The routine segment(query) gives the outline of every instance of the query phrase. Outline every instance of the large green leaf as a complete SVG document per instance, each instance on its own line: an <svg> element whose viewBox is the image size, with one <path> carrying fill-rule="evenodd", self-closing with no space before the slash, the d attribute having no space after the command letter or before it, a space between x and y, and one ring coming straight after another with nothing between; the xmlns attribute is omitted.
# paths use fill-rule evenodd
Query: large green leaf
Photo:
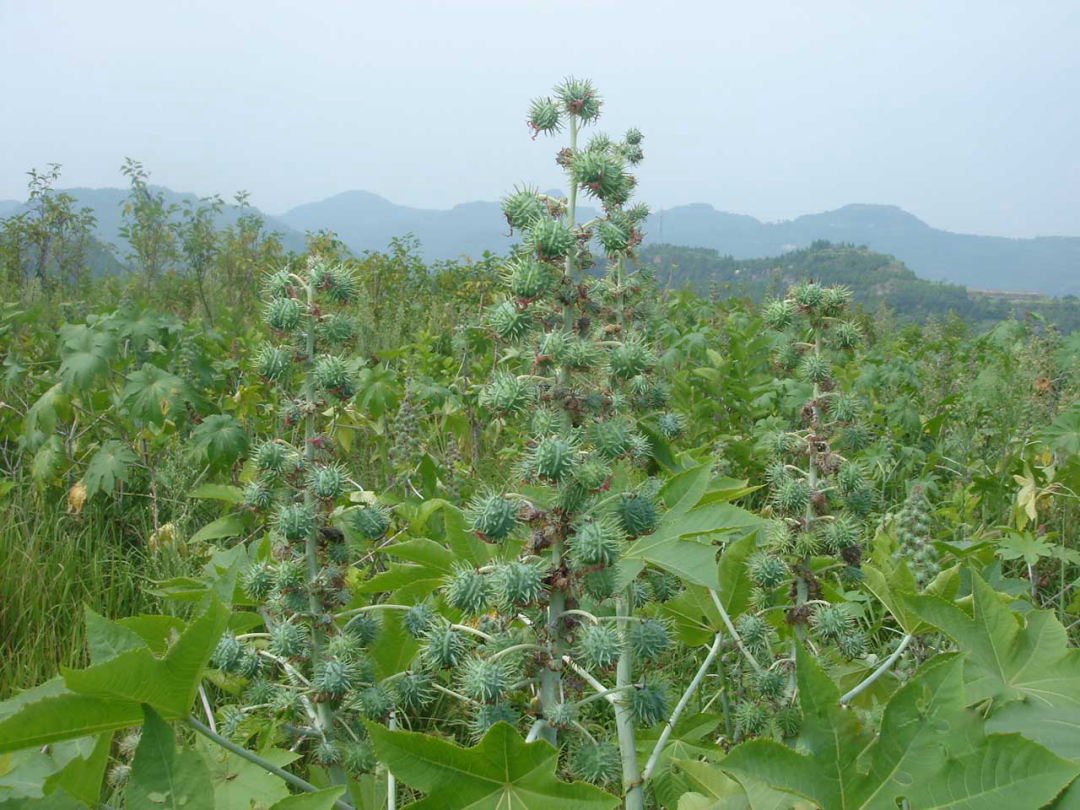
<svg viewBox="0 0 1080 810"><path fill-rule="evenodd" d="M332 810L336 801L341 798L345 790L345 786L338 786L311 792L297 794L286 797L275 803L269 810Z"/></svg>
<svg viewBox="0 0 1080 810"><path fill-rule="evenodd" d="M60 328L60 350L61 362L59 374L64 390L78 392L87 390L97 377L104 375L108 371L109 363L116 354L116 340L110 333L94 330L84 325L67 324Z"/></svg>
<svg viewBox="0 0 1080 810"><path fill-rule="evenodd" d="M895 567L886 561L880 568L867 564L862 566L866 586L893 616L906 634L917 635L932 630L932 626L918 617L905 601L906 596L917 594L919 589L906 561L901 559ZM953 567L941 572L926 588L926 593L950 600L956 595L960 582L958 567Z"/></svg>
<svg viewBox="0 0 1080 810"><path fill-rule="evenodd" d="M264 808L289 796L288 786L284 780L259 766L228 751L203 737L197 737L195 748L202 757L208 770L216 807L232 810L249 810L254 807ZM258 751L259 756L278 767L283 768L301 756L285 750L272 748Z"/></svg>
<svg viewBox="0 0 1080 810"><path fill-rule="evenodd" d="M913 809L962 808L973 810L1035 810L1054 798L1076 775L1080 767L1017 735L985 735L981 716L966 709L961 656L942 656L926 666L891 699L885 710L879 735L873 737L861 728L855 712L838 706L838 690L810 654L800 648L797 655L799 691L805 721L799 747L809 752L804 755L771 740L755 740L736 747L720 766L738 781L746 777L804 797L829 810L894 810L905 800Z"/></svg>
<svg viewBox="0 0 1080 810"><path fill-rule="evenodd" d="M203 420L193 431L192 440L194 447L203 452L212 467L223 468L231 466L247 450L247 438L242 424L235 418L226 414L214 414Z"/></svg>
<svg viewBox="0 0 1080 810"><path fill-rule="evenodd" d="M87 643L91 664L100 664L128 651L146 647L144 640L132 630L122 625L109 620L94 611L88 606L84 606L84 611Z"/></svg>
<svg viewBox="0 0 1080 810"><path fill-rule="evenodd" d="M151 706L144 706L145 717L140 741L135 753L130 780L124 790L125 810L214 810L215 804L209 769L203 759L193 750L177 749L173 731Z"/></svg>
<svg viewBox="0 0 1080 810"><path fill-rule="evenodd" d="M176 419L177 415L184 415L184 405L194 399L193 393L187 383L179 377L151 364L145 364L143 368L130 374L122 392L122 399L126 404L131 415L139 422L162 425L166 419Z"/></svg>
<svg viewBox="0 0 1080 810"><path fill-rule="evenodd" d="M126 446L118 440L110 439L104 443L91 459L84 473L82 481L87 491L87 498L91 498L99 491L110 493L114 490L117 482L128 482L131 467L138 462L138 457Z"/></svg>
<svg viewBox="0 0 1080 810"><path fill-rule="evenodd" d="M567 783L555 778L558 751L545 741L527 742L507 723L496 723L473 748L461 748L445 741L414 732L392 731L378 724L368 723L367 728L378 758L402 782L427 794L422 799L407 806L413 810L542 810L604 810L618 806L620 800L603 790L580 782Z"/></svg>
<svg viewBox="0 0 1080 810"><path fill-rule="evenodd" d="M684 776L693 792L684 793L679 799L678 810L812 810L814 805L797 797L773 789L744 775L742 785L727 776L717 765L699 760L677 760L675 764Z"/></svg>
<svg viewBox="0 0 1080 810"><path fill-rule="evenodd" d="M179 719L187 716L207 662L228 622L228 611L213 597L207 608L191 622L163 657L157 658L148 647L127 650L84 670L62 670L63 675L0 704L0 753L22 749L137 725L143 720L142 704L148 704L166 719Z"/></svg>

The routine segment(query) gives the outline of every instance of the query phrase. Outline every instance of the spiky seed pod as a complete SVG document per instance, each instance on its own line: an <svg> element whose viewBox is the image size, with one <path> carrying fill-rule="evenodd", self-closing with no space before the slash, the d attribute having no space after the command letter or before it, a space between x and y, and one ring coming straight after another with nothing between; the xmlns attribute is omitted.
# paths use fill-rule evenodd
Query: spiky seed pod
<svg viewBox="0 0 1080 810"><path fill-rule="evenodd" d="M521 606L535 604L543 594L546 570L537 564L513 561L497 566L492 576L495 584L495 592L499 602L505 605L516 605Z"/></svg>
<svg viewBox="0 0 1080 810"><path fill-rule="evenodd" d="M264 677L259 677L251 682L249 686L245 689L242 696L245 704L250 706L272 702L271 701L278 687L276 683L268 678Z"/></svg>
<svg viewBox="0 0 1080 810"><path fill-rule="evenodd" d="M613 347L608 353L608 371L615 378L627 380L643 373L655 364L656 359L651 350L638 340L632 339Z"/></svg>
<svg viewBox="0 0 1080 810"><path fill-rule="evenodd" d="M829 403L829 410L833 419L840 422L854 422L861 416L861 409L858 398L844 394L839 394Z"/></svg>
<svg viewBox="0 0 1080 810"><path fill-rule="evenodd" d="M225 634L220 639L210 659L211 665L225 672L235 672L238 668L245 650L243 644L230 634Z"/></svg>
<svg viewBox="0 0 1080 810"><path fill-rule="evenodd" d="M339 467L333 466L320 466L311 468L308 474L307 484L313 495L318 499L326 501L334 500L341 495L344 489L344 475Z"/></svg>
<svg viewBox="0 0 1080 810"><path fill-rule="evenodd" d="M766 523L764 531L765 547L775 552L782 552L786 550L790 544L791 538L791 529L786 521L779 519L772 519Z"/></svg>
<svg viewBox="0 0 1080 810"><path fill-rule="evenodd" d="M626 592L628 605L631 611L635 611L639 610L649 603L652 596L652 592L646 584L639 580L633 580L627 587Z"/></svg>
<svg viewBox="0 0 1080 810"><path fill-rule="evenodd" d="M844 321L836 325L830 333L831 342L834 347L841 350L850 350L856 348L862 341L862 333L861 329L857 323L849 321Z"/></svg>
<svg viewBox="0 0 1080 810"><path fill-rule="evenodd" d="M865 448L870 444L872 437L869 428L858 422L856 422L845 427L839 436L838 446L847 453L855 453Z"/></svg>
<svg viewBox="0 0 1080 810"><path fill-rule="evenodd" d="M449 605L470 615L475 615L486 609L490 600L492 593L491 581L487 575L479 572L475 568L460 565L445 581L445 598Z"/></svg>
<svg viewBox="0 0 1080 810"><path fill-rule="evenodd" d="M826 641L836 641L842 636L849 635L854 627L854 619L844 604L817 606L810 618L811 628L817 636Z"/></svg>
<svg viewBox="0 0 1080 810"><path fill-rule="evenodd" d="M644 203L638 203L626 209L626 215L630 222L636 225L645 222L651 213L648 205Z"/></svg>
<svg viewBox="0 0 1080 810"><path fill-rule="evenodd" d="M658 420L658 426L662 435L669 440L677 438L683 433L686 427L686 419L681 413L665 413L660 416Z"/></svg>
<svg viewBox="0 0 1080 810"><path fill-rule="evenodd" d="M744 737L758 736L768 728L771 718L768 707L764 704L748 701L741 701L736 708L736 729Z"/></svg>
<svg viewBox="0 0 1080 810"><path fill-rule="evenodd" d="M274 603L282 610L288 613L304 613L308 611L310 606L308 594L302 591L291 591L280 594Z"/></svg>
<svg viewBox="0 0 1080 810"><path fill-rule="evenodd" d="M515 726L519 720L519 714L512 706L502 703L489 704L485 703L477 707L469 723L470 732L475 740L479 740L494 725L499 722L504 722Z"/></svg>
<svg viewBox="0 0 1080 810"><path fill-rule="evenodd" d="M460 679L461 691L467 696L484 703L496 703L512 682L513 674L507 659L490 660L474 657L466 660L462 668Z"/></svg>
<svg viewBox="0 0 1080 810"><path fill-rule="evenodd" d="M861 517L865 517L874 509L876 502L876 495L873 489L869 487L864 487L847 494L844 498L844 504L849 511L853 514Z"/></svg>
<svg viewBox="0 0 1080 810"><path fill-rule="evenodd" d="M371 503L349 511L351 525L365 539L374 541L383 536L389 527L389 514L379 503Z"/></svg>
<svg viewBox="0 0 1080 810"><path fill-rule="evenodd" d="M500 340L511 343L519 340L525 336L532 327L532 318L528 311L519 309L512 302L507 300L493 305L488 308L485 315L487 325Z"/></svg>
<svg viewBox="0 0 1080 810"><path fill-rule="evenodd" d="M617 560L623 539L622 531L616 522L607 518L582 521L568 540L571 564L577 569L611 565Z"/></svg>
<svg viewBox="0 0 1080 810"><path fill-rule="evenodd" d="M783 695L786 685L787 679L784 673L778 668L770 668L758 673L755 680L755 685L759 695L766 700L775 701Z"/></svg>
<svg viewBox="0 0 1080 810"><path fill-rule="evenodd" d="M564 258L575 248L576 240L572 230L561 220L549 218L542 218L532 222L529 226L523 241L526 248L535 254L541 261L556 262Z"/></svg>
<svg viewBox="0 0 1080 810"><path fill-rule="evenodd" d="M553 134L561 129L560 109L551 97L540 97L533 100L530 104L527 123L534 136L540 133Z"/></svg>
<svg viewBox="0 0 1080 810"><path fill-rule="evenodd" d="M584 741L572 747L568 761L569 770L575 778L596 785L608 785L618 780L621 772L621 760L617 746L608 742L595 743Z"/></svg>
<svg viewBox="0 0 1080 810"><path fill-rule="evenodd" d="M390 714L394 707L394 699L389 689L381 684L376 684L361 691L353 702L355 709L364 717L371 720L379 720Z"/></svg>
<svg viewBox="0 0 1080 810"><path fill-rule="evenodd" d="M356 686L354 674L348 662L332 659L324 659L316 669L312 683L312 687L318 692L334 698L340 698Z"/></svg>
<svg viewBox="0 0 1080 810"><path fill-rule="evenodd" d="M290 275L288 268L282 268L264 274L261 280L260 291L263 298L268 299L290 297L293 293L296 283Z"/></svg>
<svg viewBox="0 0 1080 810"><path fill-rule="evenodd" d="M830 554L837 554L849 547L859 545L861 538L861 526L849 516L843 514L838 516L833 520L827 523L822 534L822 541L825 548Z"/></svg>
<svg viewBox="0 0 1080 810"><path fill-rule="evenodd" d="M612 468L606 460L596 455L592 455L585 459L579 467L575 475L575 480L585 492L592 492L600 489L607 484L612 474Z"/></svg>
<svg viewBox="0 0 1080 810"><path fill-rule="evenodd" d="M270 640L269 644L271 652L278 656L288 659L300 658L304 656L308 648L308 636L306 628L291 621L286 621L273 626L270 631Z"/></svg>
<svg viewBox="0 0 1080 810"><path fill-rule="evenodd" d="M264 319L269 326L279 332L290 332L296 329L299 325L303 316L303 308L297 300L292 298L276 298L268 302L264 308Z"/></svg>
<svg viewBox="0 0 1080 810"><path fill-rule="evenodd" d="M307 571L302 561L295 559L286 559L281 561L276 565L273 573L274 577L274 587L279 590L284 591L302 589L307 583Z"/></svg>
<svg viewBox="0 0 1080 810"><path fill-rule="evenodd" d="M401 624L411 636L418 639L425 635L431 628L437 615L427 602L414 605L402 614Z"/></svg>
<svg viewBox="0 0 1080 810"><path fill-rule="evenodd" d="M795 536L792 546L792 552L795 556L803 558L815 556L820 553L822 546L821 538L816 532L808 530L798 532Z"/></svg>
<svg viewBox="0 0 1080 810"><path fill-rule="evenodd" d="M555 87L555 96L565 113L576 116L584 123L591 123L599 117L602 104L601 98L589 80L580 80L570 77Z"/></svg>
<svg viewBox="0 0 1080 810"><path fill-rule="evenodd" d="M550 726L557 729L567 729L572 727L577 720L578 713L575 704L564 702L558 702L551 706L545 713L545 718Z"/></svg>
<svg viewBox="0 0 1080 810"><path fill-rule="evenodd" d="M342 632L331 637L327 643L327 654L332 658L339 659L346 662L354 662L364 656L363 647L359 640L347 632Z"/></svg>
<svg viewBox="0 0 1080 810"><path fill-rule="evenodd" d="M865 634L861 631L856 630L840 636L836 640L836 644L842 655L846 658L850 660L863 657L867 654L869 644Z"/></svg>
<svg viewBox="0 0 1080 810"><path fill-rule="evenodd" d="M602 568L585 573L582 579L582 584L585 591L589 596L598 601L606 599L613 595L617 581L617 574L614 568Z"/></svg>
<svg viewBox="0 0 1080 810"><path fill-rule="evenodd" d="M786 341L778 346L775 355L775 361L777 365L786 370L790 371L796 368L801 361L803 354L801 349L794 341Z"/></svg>
<svg viewBox="0 0 1080 810"><path fill-rule="evenodd" d="M563 356L563 363L570 368L581 371L591 369L597 365L601 357L600 350L591 340L587 340L575 335L567 342Z"/></svg>
<svg viewBox="0 0 1080 810"><path fill-rule="evenodd" d="M760 650L768 643L768 625L761 617L751 614L743 614L736 622L736 628L744 643L752 650Z"/></svg>
<svg viewBox="0 0 1080 810"><path fill-rule="evenodd" d="M353 271L344 265L323 265L320 271L313 275L316 289L330 301L339 304L345 304L353 300L357 293L357 282Z"/></svg>
<svg viewBox="0 0 1080 810"><path fill-rule="evenodd" d="M811 494L809 484L801 478L785 478L773 492L773 502L777 509L784 514L795 515L805 512Z"/></svg>
<svg viewBox="0 0 1080 810"><path fill-rule="evenodd" d="M622 651L622 643L618 630L609 623L587 624L578 631L576 641L576 655L589 667L599 669L606 669L616 664Z"/></svg>
<svg viewBox="0 0 1080 810"><path fill-rule="evenodd" d="M335 313L322 319L318 327L318 337L325 343L330 345L339 346L344 344L351 340L354 334L354 326L352 320L347 316L339 313Z"/></svg>
<svg viewBox="0 0 1080 810"><path fill-rule="evenodd" d="M406 710L414 710L424 707L434 699L436 692L431 686L432 680L430 676L422 672L409 672L395 680L394 685L397 705Z"/></svg>
<svg viewBox="0 0 1080 810"><path fill-rule="evenodd" d="M659 511L654 500L640 493L623 493L616 501L613 510L619 525L626 534L632 537L636 537L651 533L659 521Z"/></svg>
<svg viewBox="0 0 1080 810"><path fill-rule="evenodd" d="M797 707L791 706L785 706L780 709L774 717L776 727L783 737L788 738L795 737L800 732L802 724L802 713Z"/></svg>
<svg viewBox="0 0 1080 810"><path fill-rule="evenodd" d="M275 481L285 468L291 448L281 442L270 440L259 445L254 454L254 462L261 479L267 482Z"/></svg>
<svg viewBox="0 0 1080 810"><path fill-rule="evenodd" d="M618 219L612 219L601 222L597 227L596 231L597 239L603 247L606 255L615 256L626 251L631 245L631 230L628 222Z"/></svg>
<svg viewBox="0 0 1080 810"><path fill-rule="evenodd" d="M474 496L465 510L465 515L471 529L481 534L491 542L501 542L517 527L520 506L518 502L495 493L487 493Z"/></svg>
<svg viewBox="0 0 1080 810"><path fill-rule="evenodd" d="M318 387L324 392L342 400L349 399L355 392L355 383L354 374L344 359L336 356L329 355L318 358L314 365L313 372Z"/></svg>
<svg viewBox="0 0 1080 810"><path fill-rule="evenodd" d="M792 289L791 295L797 305L807 310L814 310L820 307L823 303L826 295L825 288L814 282L806 282L798 285Z"/></svg>
<svg viewBox="0 0 1080 810"><path fill-rule="evenodd" d="M590 430L592 441L599 453L608 458L614 459L626 455L630 449L632 432L626 422L621 419L613 419L594 423Z"/></svg>
<svg viewBox="0 0 1080 810"><path fill-rule="evenodd" d="M635 722L642 727L650 727L668 716L668 701L666 689L660 684L654 683L641 686L629 692L629 706Z"/></svg>
<svg viewBox="0 0 1080 810"><path fill-rule="evenodd" d="M306 539L315 530L315 518L313 509L303 504L283 505L278 512L275 521L275 528L288 542L298 542Z"/></svg>
<svg viewBox="0 0 1080 810"><path fill-rule="evenodd" d="M264 563L257 562L246 568L241 577L241 586L245 594L253 599L261 601L268 597L275 586L274 570Z"/></svg>
<svg viewBox="0 0 1080 810"><path fill-rule="evenodd" d="M560 434L564 427L564 415L548 407L539 407L534 410L529 425L529 433L534 437L544 436L550 434Z"/></svg>
<svg viewBox="0 0 1080 810"><path fill-rule="evenodd" d="M368 647L376 640L381 629L380 622L373 613L365 612L352 617L345 626L344 631L362 647Z"/></svg>
<svg viewBox="0 0 1080 810"><path fill-rule="evenodd" d="M783 330L789 327L793 321L795 310L793 303L786 299L766 301L762 311L762 315L766 325L776 330Z"/></svg>
<svg viewBox="0 0 1080 810"><path fill-rule="evenodd" d="M121 757L125 759L129 759L133 757L141 741L142 731L141 727L126 732L120 739L118 743L118 752Z"/></svg>
<svg viewBox="0 0 1080 810"><path fill-rule="evenodd" d="M798 371L800 377L807 382L820 383L829 379L832 370L829 361L821 354L816 351L810 351L802 356Z"/></svg>
<svg viewBox="0 0 1080 810"><path fill-rule="evenodd" d="M339 743L341 751L341 764L349 774L357 775L372 771L376 767L377 761L373 747L368 739L358 741L343 741Z"/></svg>
<svg viewBox="0 0 1080 810"><path fill-rule="evenodd" d="M266 344L260 348L254 359L255 371L266 380L275 381L286 375L290 365L290 357L286 352L279 348Z"/></svg>
<svg viewBox="0 0 1080 810"><path fill-rule="evenodd" d="M628 642L635 658L649 662L657 660L662 653L668 648L670 641L668 630L663 623L654 619L648 619L633 624L628 635Z"/></svg>
<svg viewBox="0 0 1080 810"><path fill-rule="evenodd" d="M838 487L843 494L849 494L863 488L866 484L866 477L865 472L862 466L858 461L852 460L843 463L838 470L836 478Z"/></svg>
<svg viewBox="0 0 1080 810"><path fill-rule="evenodd" d="M244 486L242 504L249 509L257 511L264 511L268 509L273 505L275 497L274 490L257 481L253 481Z"/></svg>
<svg viewBox="0 0 1080 810"><path fill-rule="evenodd" d="M575 444L568 439L557 436L549 436L540 440L532 447L526 460L528 470L535 476L558 484L574 473L579 462Z"/></svg>
<svg viewBox="0 0 1080 810"><path fill-rule="evenodd" d="M841 314L844 309L850 304L852 296L850 289L844 286L830 286L823 289L820 305L823 313L828 316L835 317Z"/></svg>
<svg viewBox="0 0 1080 810"><path fill-rule="evenodd" d="M537 344L537 355L542 358L546 358L555 363L562 363L565 359L566 348L570 338L566 332L559 330L542 333Z"/></svg>
<svg viewBox="0 0 1080 810"><path fill-rule="evenodd" d="M905 559L909 566L919 588L925 587L941 570L938 553L932 542L930 513L932 508L922 485L914 485L911 490L902 508L893 522L894 532L898 541L898 549L893 556L894 562Z"/></svg>
<svg viewBox="0 0 1080 810"><path fill-rule="evenodd" d="M115 765L108 770L107 781L108 785L114 789L118 789L124 786L130 779L132 768L129 764L120 763Z"/></svg>
<svg viewBox="0 0 1080 810"><path fill-rule="evenodd" d="M761 588L770 589L775 588L786 579L788 572L785 562L779 557L763 552L759 552L750 558L748 562L748 572L752 581Z"/></svg>
<svg viewBox="0 0 1080 810"><path fill-rule="evenodd" d="M511 259L503 271L506 282L512 296L523 301L530 301L544 295L550 288L553 282L552 272L549 265L523 258Z"/></svg>
<svg viewBox="0 0 1080 810"><path fill-rule="evenodd" d="M678 595L681 590L680 580L675 576L664 571L651 570L646 573L647 583L654 601L661 603L666 602Z"/></svg>
<svg viewBox="0 0 1080 810"><path fill-rule="evenodd" d="M263 668L263 661L254 649L246 648L244 654L236 668L236 673L242 678L250 680L256 677Z"/></svg>

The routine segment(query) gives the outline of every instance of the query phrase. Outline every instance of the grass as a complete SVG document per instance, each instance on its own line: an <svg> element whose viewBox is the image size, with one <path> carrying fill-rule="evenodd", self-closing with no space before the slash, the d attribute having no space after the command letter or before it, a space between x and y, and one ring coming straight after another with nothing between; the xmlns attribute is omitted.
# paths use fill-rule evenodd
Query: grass
<svg viewBox="0 0 1080 810"><path fill-rule="evenodd" d="M60 666L85 666L88 662L84 628L84 605L111 619L161 608L160 601L148 591L149 581L171 575L145 548L151 529L145 510L123 510L88 504L82 515L68 515L61 499L48 503L29 485L7 493L0 505L0 699L57 675Z"/></svg>

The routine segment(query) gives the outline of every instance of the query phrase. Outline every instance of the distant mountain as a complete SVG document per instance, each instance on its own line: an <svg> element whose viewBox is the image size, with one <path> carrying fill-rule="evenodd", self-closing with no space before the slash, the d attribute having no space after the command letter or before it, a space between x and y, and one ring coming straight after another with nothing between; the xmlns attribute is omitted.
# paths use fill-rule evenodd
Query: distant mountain
<svg viewBox="0 0 1080 810"><path fill-rule="evenodd" d="M22 203L16 200L0 200L0 217L8 216L13 213L22 206Z"/></svg>

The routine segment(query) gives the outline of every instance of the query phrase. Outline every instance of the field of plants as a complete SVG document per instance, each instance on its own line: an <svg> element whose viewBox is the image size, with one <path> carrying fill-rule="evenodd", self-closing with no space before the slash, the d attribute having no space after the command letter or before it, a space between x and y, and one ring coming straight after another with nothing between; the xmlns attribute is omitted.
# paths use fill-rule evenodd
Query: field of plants
<svg viewBox="0 0 1080 810"><path fill-rule="evenodd" d="M528 108L529 133L566 173L567 197L554 198L525 183L505 194L506 255L425 265L409 237L379 253L351 256L330 232L310 233L305 255L289 255L239 196L239 217L227 228L214 224L220 198L179 209L167 207L135 160L124 167L131 186L119 255L131 270L102 276L88 216L54 188L59 169L32 174L28 212L0 221L0 810L60 808L330 810L606 810L1080 809L1080 542L1080 340L1034 317L977 330L957 317L904 323L839 286L804 277L761 302L668 289L635 257L648 207L634 199L643 133L600 134L601 97L589 82L569 78ZM576 208L585 199L603 214L582 222Z"/></svg>

